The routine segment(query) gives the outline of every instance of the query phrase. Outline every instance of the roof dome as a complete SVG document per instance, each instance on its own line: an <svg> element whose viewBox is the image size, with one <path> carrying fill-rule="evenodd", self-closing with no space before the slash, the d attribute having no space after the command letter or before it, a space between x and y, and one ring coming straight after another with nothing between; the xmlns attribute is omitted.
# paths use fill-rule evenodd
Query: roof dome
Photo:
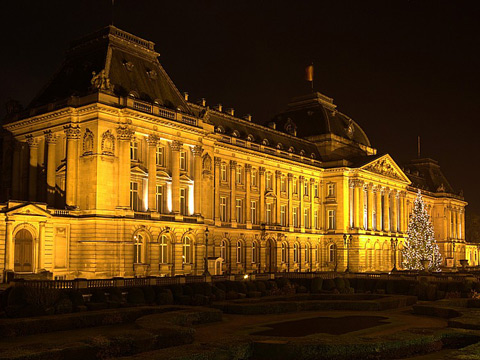
<svg viewBox="0 0 480 360"><path fill-rule="evenodd" d="M304 138L308 138L326 134L333 134L366 146L371 147L370 141L365 133L357 123L347 116L338 111L332 99L318 92L315 92L310 94L294 98L288 105L286 111L278 115L274 119L278 130L286 132Z"/></svg>

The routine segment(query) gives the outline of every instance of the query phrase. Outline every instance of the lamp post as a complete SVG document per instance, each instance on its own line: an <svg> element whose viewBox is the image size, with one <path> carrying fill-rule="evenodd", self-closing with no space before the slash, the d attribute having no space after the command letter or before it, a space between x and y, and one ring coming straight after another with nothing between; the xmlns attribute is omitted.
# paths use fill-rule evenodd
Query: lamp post
<svg viewBox="0 0 480 360"><path fill-rule="evenodd" d="M456 243L455 239L452 239L452 248L453 264L453 269L456 269L456 258L455 249Z"/></svg>
<svg viewBox="0 0 480 360"><path fill-rule="evenodd" d="M208 236L209 232L208 227L206 227L205 232L205 250L204 265L204 269L203 276L208 277L206 276L210 276L210 274L208 268Z"/></svg>
<svg viewBox="0 0 480 360"><path fill-rule="evenodd" d="M396 262L397 259L396 254L398 243L398 238L391 238L391 244L393 251L394 261L393 261L394 263L392 271L393 272L397 271Z"/></svg>
<svg viewBox="0 0 480 360"><path fill-rule="evenodd" d="M347 252L347 266L345 270L346 273L350 272L349 265L349 248L352 241L352 235L347 236L347 234L344 234L343 238L344 240L344 245L346 246Z"/></svg>

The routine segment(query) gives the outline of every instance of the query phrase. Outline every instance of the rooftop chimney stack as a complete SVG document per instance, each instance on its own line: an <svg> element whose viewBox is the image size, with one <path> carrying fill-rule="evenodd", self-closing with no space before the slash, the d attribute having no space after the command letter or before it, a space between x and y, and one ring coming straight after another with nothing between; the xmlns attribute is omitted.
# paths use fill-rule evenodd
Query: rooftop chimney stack
<svg viewBox="0 0 480 360"><path fill-rule="evenodd" d="M188 92L185 92L183 93L185 101L188 101L189 97L189 96Z"/></svg>
<svg viewBox="0 0 480 360"><path fill-rule="evenodd" d="M244 119L251 122L252 118L251 114L246 114L244 117Z"/></svg>
<svg viewBox="0 0 480 360"><path fill-rule="evenodd" d="M227 113L231 115L232 116L234 116L234 109L233 108L229 108L228 110L227 108Z"/></svg>
<svg viewBox="0 0 480 360"><path fill-rule="evenodd" d="M215 109L220 112L222 112L222 104L217 104L216 108Z"/></svg>
<svg viewBox="0 0 480 360"><path fill-rule="evenodd" d="M200 102L201 106L205 107L206 105L206 99L205 98L201 98Z"/></svg>

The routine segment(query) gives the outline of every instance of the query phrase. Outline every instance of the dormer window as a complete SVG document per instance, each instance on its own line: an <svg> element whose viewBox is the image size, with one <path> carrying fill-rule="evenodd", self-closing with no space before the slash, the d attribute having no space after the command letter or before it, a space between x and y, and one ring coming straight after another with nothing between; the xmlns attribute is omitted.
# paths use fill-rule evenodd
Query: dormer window
<svg viewBox="0 0 480 360"><path fill-rule="evenodd" d="M225 129L221 126L217 126L215 129L216 132L224 134L222 133L225 133Z"/></svg>
<svg viewBox="0 0 480 360"><path fill-rule="evenodd" d="M294 147L292 146L290 146L288 150L290 153L294 153L295 151Z"/></svg>
<svg viewBox="0 0 480 360"><path fill-rule="evenodd" d="M280 143L278 143L276 147L278 147L276 148L280 150L283 149L283 145Z"/></svg>
<svg viewBox="0 0 480 360"><path fill-rule="evenodd" d="M269 145L269 141L267 139L263 139L262 143L264 146L268 146Z"/></svg>
<svg viewBox="0 0 480 360"><path fill-rule="evenodd" d="M305 156L305 151L303 150L301 150L300 153L301 156Z"/></svg>
<svg viewBox="0 0 480 360"><path fill-rule="evenodd" d="M236 138L240 137L240 134L238 130L234 130L232 133L232 136Z"/></svg>
<svg viewBox="0 0 480 360"><path fill-rule="evenodd" d="M137 99L139 98L139 94L135 91L133 90L129 92L128 96L132 98Z"/></svg>
<svg viewBox="0 0 480 360"><path fill-rule="evenodd" d="M311 153L310 157L313 159L317 158L316 157L315 153Z"/></svg>
<svg viewBox="0 0 480 360"><path fill-rule="evenodd" d="M250 133L247 137L247 141L254 142L254 136L251 134Z"/></svg>

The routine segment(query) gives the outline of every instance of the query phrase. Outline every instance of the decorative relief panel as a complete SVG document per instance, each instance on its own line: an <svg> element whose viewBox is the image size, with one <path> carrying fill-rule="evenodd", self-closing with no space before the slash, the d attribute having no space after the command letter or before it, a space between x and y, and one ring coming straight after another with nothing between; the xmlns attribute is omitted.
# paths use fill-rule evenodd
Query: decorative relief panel
<svg viewBox="0 0 480 360"><path fill-rule="evenodd" d="M83 155L90 155L93 153L94 147L94 136L92 132L87 128L85 131L83 138Z"/></svg>
<svg viewBox="0 0 480 360"><path fill-rule="evenodd" d="M364 169L371 172L380 174L389 177L400 180L404 180L404 178L399 175L397 171L391 163L386 159L382 159L382 160L376 162L365 167Z"/></svg>
<svg viewBox="0 0 480 360"><path fill-rule="evenodd" d="M103 155L114 155L115 147L115 138L111 131L107 129L102 135L102 139L101 150Z"/></svg>

